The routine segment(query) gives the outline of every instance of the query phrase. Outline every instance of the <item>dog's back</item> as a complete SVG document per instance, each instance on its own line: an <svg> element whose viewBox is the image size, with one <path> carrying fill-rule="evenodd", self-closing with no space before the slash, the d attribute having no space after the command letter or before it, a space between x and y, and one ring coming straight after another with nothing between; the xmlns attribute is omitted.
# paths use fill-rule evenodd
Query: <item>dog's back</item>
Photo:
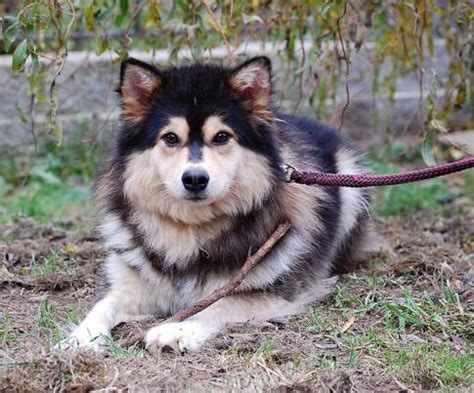
<svg viewBox="0 0 474 393"><path fill-rule="evenodd" d="M281 139L285 150L294 159L288 163L299 169L306 170L314 170L326 173L342 173L351 174L365 172L360 155L339 132L323 124L308 118L280 114L278 118L282 125ZM331 270L338 273L350 271L367 256L365 252L374 249L371 243L372 229L370 218L370 195L368 191L359 189L349 188L328 187L324 190L330 196L325 207L317 207L316 210L325 217L324 221L327 228L328 238L332 235L334 251L330 252L331 257ZM326 240L322 242L328 245L332 242ZM299 190L309 186L300 186Z"/></svg>

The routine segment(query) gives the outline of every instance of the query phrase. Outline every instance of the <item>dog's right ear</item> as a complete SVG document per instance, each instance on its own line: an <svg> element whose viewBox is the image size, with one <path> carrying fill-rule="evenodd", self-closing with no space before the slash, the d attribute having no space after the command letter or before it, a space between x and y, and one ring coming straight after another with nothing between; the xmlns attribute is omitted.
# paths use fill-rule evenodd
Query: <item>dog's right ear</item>
<svg viewBox="0 0 474 393"><path fill-rule="evenodd" d="M237 99L247 111L256 117L264 120L268 120L272 118L271 107L271 62L267 57L259 56L249 60L232 70L230 78L230 84Z"/></svg>
<svg viewBox="0 0 474 393"><path fill-rule="evenodd" d="M122 118L126 120L137 121L141 120L148 112L151 108L153 101L153 96L160 86L162 82L163 78L158 69L151 65L133 58L128 58L122 62L120 74L120 84L118 89L122 102Z"/></svg>

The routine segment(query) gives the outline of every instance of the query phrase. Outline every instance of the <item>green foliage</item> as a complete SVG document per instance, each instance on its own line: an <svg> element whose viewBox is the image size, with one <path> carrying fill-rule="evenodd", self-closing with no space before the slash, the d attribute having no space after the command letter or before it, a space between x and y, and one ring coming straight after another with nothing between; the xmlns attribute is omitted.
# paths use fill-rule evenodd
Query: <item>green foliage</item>
<svg viewBox="0 0 474 393"><path fill-rule="evenodd" d="M26 215L42 221L59 219L63 218L66 212L86 203L90 196L91 183L93 176L97 173L104 146L102 142L90 143L83 141L79 137L83 131L79 130L76 134L71 137L64 146L58 147L55 142L48 140L40 147L38 153L32 156L24 155L18 155L8 151L4 151L0 160L0 222L8 220L18 215Z"/></svg>
<svg viewBox="0 0 474 393"><path fill-rule="evenodd" d="M425 209L433 209L440 206L443 202L452 200L452 194L448 186L441 180L431 180L431 181L386 187L379 191L378 200L375 206L376 213L383 216L390 215L405 214Z"/></svg>
<svg viewBox="0 0 474 393"><path fill-rule="evenodd" d="M16 48L13 54L12 63L12 69L14 73L16 73L21 70L22 70L25 64L26 60L28 56L27 39L24 39Z"/></svg>
<svg viewBox="0 0 474 393"><path fill-rule="evenodd" d="M11 341L15 341L19 340L23 338L24 334L15 332L11 326L12 321L12 317L10 313L6 312L0 312L0 343L3 343Z"/></svg>
<svg viewBox="0 0 474 393"><path fill-rule="evenodd" d="M42 277L47 277L53 275L57 273L63 272L73 277L75 273L69 266L65 266L61 262L65 255L59 251L53 249L49 254L43 257L38 258L35 256L33 256L30 264L30 269L33 276Z"/></svg>
<svg viewBox="0 0 474 393"><path fill-rule="evenodd" d="M39 310L38 321L38 327L41 328L47 329L51 329L55 327L55 314L53 306L49 303L47 299L41 301Z"/></svg>
<svg viewBox="0 0 474 393"><path fill-rule="evenodd" d="M399 332L415 328L425 331L442 331L448 334L457 334L468 337L469 332L469 328L465 323L468 319L465 312L456 298L457 294L451 291L448 287L444 287L444 299L436 299L431 296L426 294L420 299L416 299L409 293L405 292L402 300L398 302L388 301L383 302L380 306L385 315L385 321L388 329ZM448 323L456 315L459 321Z"/></svg>
<svg viewBox="0 0 474 393"><path fill-rule="evenodd" d="M454 195L446 183L441 179L428 180L428 181L378 188L375 192L374 208L377 214L384 216L399 214L406 214L425 209L433 209L438 207L447 202L451 201ZM389 148L383 148L378 151L369 154L368 164L371 166L374 172L382 174L399 172L405 169L391 163L393 160L402 158L406 161L416 161L420 158L420 153L417 149L412 151L401 145L394 145ZM423 165L418 162L418 166Z"/></svg>
<svg viewBox="0 0 474 393"><path fill-rule="evenodd" d="M391 374L402 375L407 382L412 382L421 381L425 388L432 389L440 388L440 381L442 385L449 385L457 383L464 383L469 386L474 383L472 371L474 364L472 351L467 353L461 354L457 353L447 345L440 345L434 350L429 345L422 343L416 343L410 346L405 346L397 348L393 347L390 351L385 352L385 361L389 366Z"/></svg>
<svg viewBox="0 0 474 393"><path fill-rule="evenodd" d="M464 193L472 198L474 195L474 170L470 170L466 171L464 175Z"/></svg>
<svg viewBox="0 0 474 393"><path fill-rule="evenodd" d="M124 347L119 344L113 340L112 336L102 336L105 340L106 344L105 345L108 356L115 359L126 358L131 358L142 357L145 355L145 351L137 346L137 344L129 347Z"/></svg>
<svg viewBox="0 0 474 393"><path fill-rule="evenodd" d="M55 309L51 303L46 299L42 300L39 306L38 317L38 327L41 334L46 335L52 339L54 343L59 342L63 337L60 327L56 320L56 314Z"/></svg>
<svg viewBox="0 0 474 393"><path fill-rule="evenodd" d="M15 192L15 196L1 202L0 207L0 221L4 221L9 219L18 215L26 215L37 219L41 222L55 220L63 217L66 211L85 203L89 196L89 192L87 188L77 187L69 182L54 185L35 182Z"/></svg>
<svg viewBox="0 0 474 393"><path fill-rule="evenodd" d="M125 58L131 49L151 50L170 48L170 62L175 62L181 49L188 49L192 59L200 59L212 53L212 48L225 44L229 62L233 62L235 49L250 40L275 44L281 57L287 65L289 78L299 85L313 88L310 101L319 114L323 113L328 99L334 98L340 81L340 75L350 70L350 56L369 41L374 49L371 60L374 66L372 74L372 89L374 94L384 93L393 98L398 77L414 70L422 76L427 56L434 56L436 38L444 39L449 57L449 77L442 81L434 77L426 104L427 126L435 119L445 120L453 108L460 108L468 104L471 79L473 41L471 28L474 18L474 12L469 0L450 2L442 6L433 0L345 1L302 0L294 3L283 0L267 2L255 0L249 2L228 0L166 1L152 0L131 2L127 0L61 1L53 2L25 0L18 2L17 12L1 17L2 34L5 51L13 53L12 67L14 72L25 70L34 101L44 101L48 94L50 106L48 128L55 133L60 143L62 132L57 116L58 108L56 80L64 65L69 50L82 49L94 51L100 55L110 50L119 58ZM439 108L435 107L434 96L442 89L446 94ZM425 154L429 160L433 135L425 140ZM48 77L45 71L46 63L52 74ZM425 88L420 81L420 94ZM302 42L310 42L310 46L302 46Z"/></svg>

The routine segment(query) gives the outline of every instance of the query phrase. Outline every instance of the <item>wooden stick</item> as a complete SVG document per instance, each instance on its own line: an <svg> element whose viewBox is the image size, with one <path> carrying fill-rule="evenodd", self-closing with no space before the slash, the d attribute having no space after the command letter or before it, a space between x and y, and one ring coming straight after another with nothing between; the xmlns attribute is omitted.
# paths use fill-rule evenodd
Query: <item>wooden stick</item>
<svg viewBox="0 0 474 393"><path fill-rule="evenodd" d="M287 221L280 224L267 240L258 250L255 254L250 255L251 250L249 250L249 255L241 269L229 282L222 287L217 289L208 296L202 299L193 305L181 309L173 316L164 322L180 322L196 314L210 306L220 299L231 294L242 282L248 274L270 251L283 236L287 233L292 225ZM143 340L144 336L144 331L137 334L132 334L119 343L123 346L131 346Z"/></svg>
<svg viewBox="0 0 474 393"><path fill-rule="evenodd" d="M275 245L287 232L291 226L289 222L284 222L277 227L277 228L262 246L258 250L255 254L251 255L249 249L249 255L247 259L238 274L222 287L217 289L208 296L202 299L193 305L182 309L169 319L170 322L180 322L198 313L211 305L220 299L231 294L242 282L247 275L268 253Z"/></svg>

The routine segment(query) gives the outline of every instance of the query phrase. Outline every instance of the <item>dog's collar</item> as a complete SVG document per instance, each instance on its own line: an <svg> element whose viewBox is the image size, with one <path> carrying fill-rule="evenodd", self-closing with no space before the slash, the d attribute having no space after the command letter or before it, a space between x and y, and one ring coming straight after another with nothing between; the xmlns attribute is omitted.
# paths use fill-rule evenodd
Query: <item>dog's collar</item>
<svg viewBox="0 0 474 393"><path fill-rule="evenodd" d="M281 164L280 165L280 169L281 168L284 179L287 182L293 182L291 176L294 171L296 171L296 168L288 164L284 163L283 163Z"/></svg>

